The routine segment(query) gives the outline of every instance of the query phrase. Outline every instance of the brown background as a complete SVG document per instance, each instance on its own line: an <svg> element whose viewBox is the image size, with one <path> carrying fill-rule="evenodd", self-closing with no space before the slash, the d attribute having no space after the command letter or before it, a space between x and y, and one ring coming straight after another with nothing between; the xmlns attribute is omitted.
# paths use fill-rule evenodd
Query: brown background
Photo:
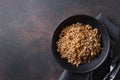
<svg viewBox="0 0 120 80"><path fill-rule="evenodd" d="M52 57L51 46L51 42L52 34L58 23L64 19L72 15L79 14L85 14L90 15L95 17L96 16L101 12L103 12L106 16L110 18L110 20L118 26L120 27L120 0L0 0L0 80L58 80L58 79L60 75L63 70L56 62L53 56Z"/></svg>

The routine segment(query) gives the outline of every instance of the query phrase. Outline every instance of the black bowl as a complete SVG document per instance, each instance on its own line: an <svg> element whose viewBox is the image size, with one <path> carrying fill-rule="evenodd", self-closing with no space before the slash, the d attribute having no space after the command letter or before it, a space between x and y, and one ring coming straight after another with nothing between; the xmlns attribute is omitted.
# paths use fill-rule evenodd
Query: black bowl
<svg viewBox="0 0 120 80"><path fill-rule="evenodd" d="M52 48L53 54L57 62L65 69L66 69L71 72L80 73L85 73L93 70L100 66L105 60L107 58L110 46L110 41L108 32L107 28L102 25L101 24L100 22L93 17L86 15L74 15L76 16L72 16L66 19L59 24L55 30L52 38ZM71 64L72 63L68 63L66 59L62 59L60 54L61 53L57 52L57 46L56 42L57 42L59 38L59 34L61 33L61 30L67 26L69 26L78 22L85 24L88 24L94 28L97 28L99 31L101 35L101 41L103 42L101 42L103 50L101 52L99 56L90 62L88 63L82 64L77 67L76 66Z"/></svg>

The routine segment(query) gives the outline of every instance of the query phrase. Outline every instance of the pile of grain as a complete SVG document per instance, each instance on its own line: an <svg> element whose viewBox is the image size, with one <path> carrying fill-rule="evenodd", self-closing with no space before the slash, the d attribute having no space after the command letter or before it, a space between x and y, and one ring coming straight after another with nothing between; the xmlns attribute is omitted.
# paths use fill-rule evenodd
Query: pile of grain
<svg viewBox="0 0 120 80"><path fill-rule="evenodd" d="M101 50L101 43L100 45L101 39L101 35L99 33L98 29L94 28L94 29L89 25L83 25L83 24L78 22L78 23L70 25L71 26L68 26L62 30L59 36L59 40L57 42L57 51L61 54L61 58L64 58L68 60L68 62L74 65L78 66L80 64L86 63L91 61L94 58L96 58L97 54L98 56Z"/></svg>

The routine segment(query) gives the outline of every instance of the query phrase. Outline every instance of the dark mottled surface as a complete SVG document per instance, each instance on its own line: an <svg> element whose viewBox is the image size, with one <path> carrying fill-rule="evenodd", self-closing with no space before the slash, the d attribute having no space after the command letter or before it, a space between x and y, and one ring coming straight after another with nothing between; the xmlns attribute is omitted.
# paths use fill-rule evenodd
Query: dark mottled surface
<svg viewBox="0 0 120 80"><path fill-rule="evenodd" d="M50 43L52 35L53 32L57 24L63 19L75 14L87 14L92 16L96 16L98 13L102 12L106 15L111 19L113 23L120 27L120 1L118 0L0 0L0 80L57 80L61 73L63 69L57 64L52 55ZM116 46L119 48L120 44ZM116 47L116 52L118 52L118 50Z"/></svg>

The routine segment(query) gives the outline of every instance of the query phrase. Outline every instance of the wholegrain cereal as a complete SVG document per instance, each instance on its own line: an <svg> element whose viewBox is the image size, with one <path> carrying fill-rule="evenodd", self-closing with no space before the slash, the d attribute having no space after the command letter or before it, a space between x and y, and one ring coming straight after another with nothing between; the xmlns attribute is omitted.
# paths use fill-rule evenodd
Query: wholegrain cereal
<svg viewBox="0 0 120 80"><path fill-rule="evenodd" d="M71 26L66 26L61 32L59 35L59 40L57 42L57 51L61 54L61 58L63 58L67 59L67 61L73 65L76 65L77 66L84 63L90 62L90 61L98 56L102 48L101 47L101 36L97 28L92 28L92 26L88 25L83 25L83 24L78 22L78 23L70 25Z"/></svg>

